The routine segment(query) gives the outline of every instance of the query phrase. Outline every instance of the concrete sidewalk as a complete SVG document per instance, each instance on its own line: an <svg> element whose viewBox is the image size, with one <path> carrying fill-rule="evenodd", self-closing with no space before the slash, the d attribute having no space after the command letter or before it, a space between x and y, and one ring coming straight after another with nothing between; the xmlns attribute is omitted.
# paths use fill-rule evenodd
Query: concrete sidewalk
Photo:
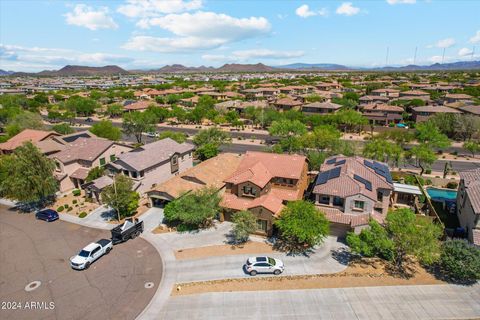
<svg viewBox="0 0 480 320"><path fill-rule="evenodd" d="M107 212L112 210L104 206L100 206L89 214L85 218L81 218L65 213L59 213L60 220L66 221L88 227L108 230L112 229L117 225L108 223L106 218L102 216Z"/></svg>
<svg viewBox="0 0 480 320"><path fill-rule="evenodd" d="M480 284L469 287L450 285L396 286L300 290L237 292L209 293L172 297L158 318L163 319L218 319L339 319L397 319L401 320L412 319L472 319L480 317Z"/></svg>

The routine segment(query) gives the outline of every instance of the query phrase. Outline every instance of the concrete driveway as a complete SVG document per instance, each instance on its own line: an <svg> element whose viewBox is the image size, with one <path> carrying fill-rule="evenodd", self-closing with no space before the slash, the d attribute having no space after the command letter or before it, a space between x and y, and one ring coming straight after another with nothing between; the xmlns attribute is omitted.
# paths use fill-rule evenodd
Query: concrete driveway
<svg viewBox="0 0 480 320"><path fill-rule="evenodd" d="M470 287L447 285L375 287L330 289L241 292L206 293L202 294L171 297L159 317L161 319L203 319L208 320L243 319L310 319L314 320L323 319L351 320L358 319L377 319L381 320L392 319L406 320L417 319L478 319L480 315L480 284Z"/></svg>
<svg viewBox="0 0 480 320"><path fill-rule="evenodd" d="M47 304L53 303L55 308L47 310L0 310L1 319L135 319L148 304L158 288L162 275L162 262L158 253L152 245L140 238L116 245L110 254L101 258L86 271L75 271L69 267L69 258L90 242L109 237L109 231L88 228L62 221L48 223L35 219L33 214L23 214L10 211L5 207L0 207L0 301L5 302L35 302ZM40 281L40 286L29 293L25 290L26 286L33 281ZM144 287L149 281L153 284L151 288Z"/></svg>

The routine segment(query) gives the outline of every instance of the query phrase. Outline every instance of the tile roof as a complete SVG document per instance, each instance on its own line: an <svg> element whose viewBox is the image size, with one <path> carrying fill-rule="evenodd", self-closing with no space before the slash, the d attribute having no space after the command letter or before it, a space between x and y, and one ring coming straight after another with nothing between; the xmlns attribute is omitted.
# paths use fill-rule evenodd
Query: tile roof
<svg viewBox="0 0 480 320"><path fill-rule="evenodd" d="M466 194L467 194L475 214L480 214L480 169L476 168L478 169L467 170L459 172L459 175L464 184Z"/></svg>
<svg viewBox="0 0 480 320"><path fill-rule="evenodd" d="M307 107L310 108L327 109L331 109L336 110L341 108L342 106L342 105L330 102L314 102L312 103L311 103L303 105L303 108Z"/></svg>
<svg viewBox="0 0 480 320"><path fill-rule="evenodd" d="M282 98L275 101L275 105L280 105L293 106L297 106L302 105L302 102L295 100L291 99L293 98L285 97L287 98Z"/></svg>
<svg viewBox="0 0 480 320"><path fill-rule="evenodd" d="M53 157L64 163L67 163L80 160L93 161L101 155L107 149L115 143L106 139L98 138L79 138L73 142L65 145L65 149L59 152L52 155L51 157Z"/></svg>
<svg viewBox="0 0 480 320"><path fill-rule="evenodd" d="M86 168L81 167L74 171L70 176L72 178L74 178L84 180L86 179L90 170Z"/></svg>
<svg viewBox="0 0 480 320"><path fill-rule="evenodd" d="M159 140L142 146L127 153L124 153L118 156L118 159L113 163L117 166L124 166L124 164L138 171L144 170L163 162L169 160L174 153L182 154L194 150L194 146L188 143L184 143L180 144L170 138Z"/></svg>
<svg viewBox="0 0 480 320"><path fill-rule="evenodd" d="M340 210L336 208L321 206L317 205L317 207L320 211L324 213L326 218L331 222L350 226L355 227L363 225L367 225L369 223L370 215L368 214L359 214L355 215L351 214L345 214Z"/></svg>
<svg viewBox="0 0 480 320"><path fill-rule="evenodd" d="M296 179L300 179L303 171L304 165L307 157L298 155L290 155L270 153L260 152L253 152L249 151L248 150L238 168L225 182L236 184L249 181L261 187L265 186L273 177Z"/></svg>
<svg viewBox="0 0 480 320"><path fill-rule="evenodd" d="M470 114L480 115L480 105L469 105L467 106L463 106L459 107L460 110L466 113L472 113Z"/></svg>
<svg viewBox="0 0 480 320"><path fill-rule="evenodd" d="M146 109L151 105L155 105L155 103L151 101L141 100L142 101L137 101L133 103L127 105L122 108L125 110L131 111L136 110L142 110Z"/></svg>
<svg viewBox="0 0 480 320"><path fill-rule="evenodd" d="M153 188L147 193L160 192L168 194L173 198L177 198L183 193L189 191L193 191L207 186L211 186L218 189L222 188L225 185L224 180L231 175L237 168L241 161L243 156L230 153L222 153L215 157L202 162L178 175Z"/></svg>
<svg viewBox="0 0 480 320"><path fill-rule="evenodd" d="M420 107L415 107L411 109L418 113L419 112L439 113L461 113L461 111L451 108L443 106L418 106Z"/></svg>
<svg viewBox="0 0 480 320"><path fill-rule="evenodd" d="M280 213L284 206L282 200L272 193L268 193L256 198L252 198L238 197L234 194L229 193L225 193L222 198L220 205L223 207L236 210L246 210L251 209L257 207L263 207L267 209L272 212L276 216Z"/></svg>
<svg viewBox="0 0 480 320"><path fill-rule="evenodd" d="M383 111L400 112L400 113L404 111L404 110L402 107L384 104L367 104L362 107L364 111Z"/></svg>
<svg viewBox="0 0 480 320"><path fill-rule="evenodd" d="M365 164L365 159L361 157L355 157L336 156L327 158L320 168L320 174L333 169L339 170L338 176L331 178L324 183L315 185L312 193L336 196L344 198L350 196L361 194L375 201L377 197L377 188L393 190L393 183L388 182L386 178L376 172ZM357 176L371 183L371 188L367 188L365 184L354 177Z"/></svg>
<svg viewBox="0 0 480 320"><path fill-rule="evenodd" d="M35 144L38 142L43 140L52 135L59 136L59 134L53 131L48 131L29 129L25 129L4 143L0 143L0 150L5 150L12 151L23 144L25 142L30 141Z"/></svg>

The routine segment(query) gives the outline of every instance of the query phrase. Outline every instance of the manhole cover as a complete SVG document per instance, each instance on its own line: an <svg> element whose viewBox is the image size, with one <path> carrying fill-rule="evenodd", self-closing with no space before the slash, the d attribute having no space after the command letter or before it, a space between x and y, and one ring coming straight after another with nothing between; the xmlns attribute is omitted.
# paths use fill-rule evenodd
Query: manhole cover
<svg viewBox="0 0 480 320"><path fill-rule="evenodd" d="M145 284L145 288L149 289L154 287L154 283L152 282L148 282L146 283Z"/></svg>
<svg viewBox="0 0 480 320"><path fill-rule="evenodd" d="M39 281L34 281L30 283L25 286L25 291L29 292L34 290L38 288L41 284L41 282Z"/></svg>

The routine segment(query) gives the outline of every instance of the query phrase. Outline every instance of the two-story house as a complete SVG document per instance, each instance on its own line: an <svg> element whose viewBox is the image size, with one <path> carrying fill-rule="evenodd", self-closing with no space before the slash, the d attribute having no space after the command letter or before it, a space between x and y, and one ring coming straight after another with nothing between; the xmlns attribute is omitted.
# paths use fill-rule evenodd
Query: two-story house
<svg viewBox="0 0 480 320"><path fill-rule="evenodd" d="M65 145L63 150L49 156L55 161L56 169L54 173L60 185L60 191L65 192L75 188L79 188L83 185L90 170L95 167L104 166L108 163L114 161L123 153L130 151L131 147L108 140L100 138L82 138L77 139L72 142Z"/></svg>
<svg viewBox="0 0 480 320"><path fill-rule="evenodd" d="M469 241L478 246L480 246L480 169L473 169L459 172L460 178L460 182L456 200L457 208L457 214L459 221L461 227L465 229Z"/></svg>
<svg viewBox="0 0 480 320"><path fill-rule="evenodd" d="M116 160L109 164L108 168L112 171L123 174L129 177L134 181L140 183L138 190L140 194L142 194L175 175L187 170L193 166L193 156L194 146L188 143L178 143L170 138L166 138L155 142L144 145L129 152L119 155Z"/></svg>
<svg viewBox="0 0 480 320"><path fill-rule="evenodd" d="M306 157L298 155L288 155L258 152L247 152L234 173L226 181L225 191L220 205L224 208L224 216L226 220L230 220L234 212L245 210L251 211L257 218L257 234L268 235L272 233L274 219L278 217L287 201L301 200L308 185L307 173L308 169Z"/></svg>
<svg viewBox="0 0 480 320"><path fill-rule="evenodd" d="M321 166L312 191L317 206L323 212L331 223L331 233L341 237L351 230L358 231L368 224L369 219L374 218L382 222L387 213L390 203L390 198L394 190L393 183L388 166L382 163L358 157L335 156L326 159Z"/></svg>
<svg viewBox="0 0 480 320"><path fill-rule="evenodd" d="M362 106L361 109L363 116L367 118L371 124L387 125L390 123L399 123L403 119L402 114L404 111L403 107L384 104L368 104Z"/></svg>

